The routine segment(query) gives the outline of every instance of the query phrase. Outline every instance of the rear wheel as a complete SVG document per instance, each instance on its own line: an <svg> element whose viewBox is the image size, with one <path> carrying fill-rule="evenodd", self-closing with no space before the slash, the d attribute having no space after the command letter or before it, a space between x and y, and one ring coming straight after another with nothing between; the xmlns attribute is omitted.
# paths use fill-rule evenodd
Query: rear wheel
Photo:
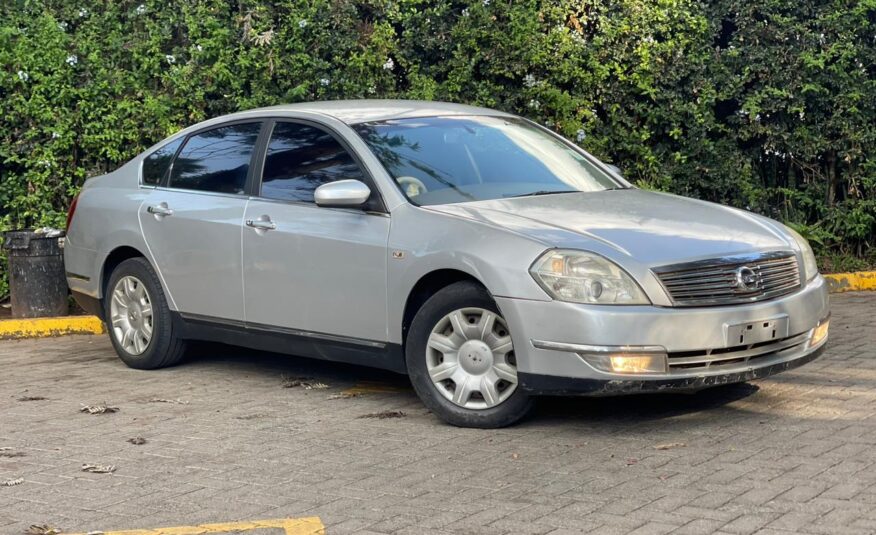
<svg viewBox="0 0 876 535"><path fill-rule="evenodd" d="M132 258L122 262L113 270L106 289L104 301L104 312L111 341L119 357L130 367L140 369L153 369L174 365L181 359L185 351L185 342L177 337L174 333L169 309L158 278L151 266L144 258Z"/></svg>
<svg viewBox="0 0 876 535"><path fill-rule="evenodd" d="M492 428L511 425L526 415L533 402L518 386L516 357L508 326L492 299L484 288L475 283L465 281L448 286L431 297L416 314L407 337L406 356L408 370L415 390L426 406L446 422L457 426Z"/></svg>

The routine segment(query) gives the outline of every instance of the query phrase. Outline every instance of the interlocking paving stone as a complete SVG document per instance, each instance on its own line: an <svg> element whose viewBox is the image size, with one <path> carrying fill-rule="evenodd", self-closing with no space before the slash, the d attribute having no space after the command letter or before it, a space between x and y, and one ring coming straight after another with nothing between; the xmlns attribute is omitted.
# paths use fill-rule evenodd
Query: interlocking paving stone
<svg viewBox="0 0 876 535"><path fill-rule="evenodd" d="M179 367L150 372L128 369L116 358L105 336L84 336L0 342L0 445L26 454L20 457L0 457L0 480L24 478L24 484L0 488L0 534L20 534L32 523L45 523L71 531L149 528L265 518L320 516L329 534L471 533L475 534L652 533L814 534L876 533L876 293L834 295L831 340L822 358L804 367L756 383L730 386L694 394L605 399L563 398L544 400L531 418L513 428L492 431L451 428L439 422L418 402L404 377L366 369L206 344ZM282 375L311 377L332 387L326 391L281 387ZM328 399L343 390L365 382L391 388L346 399ZM105 402L121 409L117 414L80 414L79 407ZM400 409L407 416L391 420L358 419L361 414ZM80 472L83 463L116 465L113 475ZM653 447L670 442L684 445L662 451ZM16 401L23 396L45 396L45 401ZM137 436L147 439L141 446L126 441Z"/></svg>

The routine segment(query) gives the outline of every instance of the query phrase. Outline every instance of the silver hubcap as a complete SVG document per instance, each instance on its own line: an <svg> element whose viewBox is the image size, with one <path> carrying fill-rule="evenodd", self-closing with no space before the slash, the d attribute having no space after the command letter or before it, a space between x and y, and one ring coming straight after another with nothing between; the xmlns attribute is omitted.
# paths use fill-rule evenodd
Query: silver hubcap
<svg viewBox="0 0 876 535"><path fill-rule="evenodd" d="M147 349L153 333L153 314L150 297L143 283L134 276L125 276L118 281L113 289L110 308L113 335L121 347L127 352L133 355L139 355Z"/></svg>
<svg viewBox="0 0 876 535"><path fill-rule="evenodd" d="M457 406L478 410L493 407L505 401L515 390L518 384L516 361L510 334L504 319L491 311L479 308L466 308L453 311L442 318L433 328L427 344L426 359L428 373L440 393Z"/></svg>

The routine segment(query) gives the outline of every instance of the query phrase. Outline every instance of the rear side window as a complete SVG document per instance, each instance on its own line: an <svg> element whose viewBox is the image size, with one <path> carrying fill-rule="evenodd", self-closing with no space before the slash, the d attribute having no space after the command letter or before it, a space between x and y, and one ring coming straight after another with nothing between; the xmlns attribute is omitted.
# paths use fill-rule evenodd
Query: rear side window
<svg viewBox="0 0 876 535"><path fill-rule="evenodd" d="M261 189L261 196L266 198L304 202L314 202L313 192L320 185L334 181L348 179L365 180L359 167L353 158L341 144L327 132L308 125L284 122L277 122L272 132L265 161Z"/></svg>
<svg viewBox="0 0 876 535"><path fill-rule="evenodd" d="M182 137L161 147L148 156L143 160L142 171L142 183L147 185L157 186L164 177L178 148L184 142Z"/></svg>
<svg viewBox="0 0 876 535"><path fill-rule="evenodd" d="M240 194L244 192L252 155L260 129L261 123L246 123L217 128L190 136L177 157L171 170L170 187L193 190L225 193Z"/></svg>

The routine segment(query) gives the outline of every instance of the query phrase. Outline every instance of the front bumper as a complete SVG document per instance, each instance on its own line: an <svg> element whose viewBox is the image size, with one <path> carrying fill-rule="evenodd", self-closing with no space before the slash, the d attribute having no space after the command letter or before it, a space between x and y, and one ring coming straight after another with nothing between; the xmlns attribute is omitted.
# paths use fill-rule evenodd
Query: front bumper
<svg viewBox="0 0 876 535"><path fill-rule="evenodd" d="M798 292L775 300L744 305L696 308L668 308L652 306L604 306L582 305L552 301L540 301L496 298L497 303L510 328L514 342L521 387L535 394L569 394L604 395L681 390L696 390L713 386L758 379L804 364L814 359L824 350L824 340L815 345L808 343L814 328L829 316L828 292L824 279L820 275ZM728 325L787 317L788 340L799 342L752 358L725 360L715 365L670 368L664 373L632 374L609 373L596 368L572 348L578 346L607 346L661 348L671 356L708 351L717 353L733 346L728 336Z"/></svg>

